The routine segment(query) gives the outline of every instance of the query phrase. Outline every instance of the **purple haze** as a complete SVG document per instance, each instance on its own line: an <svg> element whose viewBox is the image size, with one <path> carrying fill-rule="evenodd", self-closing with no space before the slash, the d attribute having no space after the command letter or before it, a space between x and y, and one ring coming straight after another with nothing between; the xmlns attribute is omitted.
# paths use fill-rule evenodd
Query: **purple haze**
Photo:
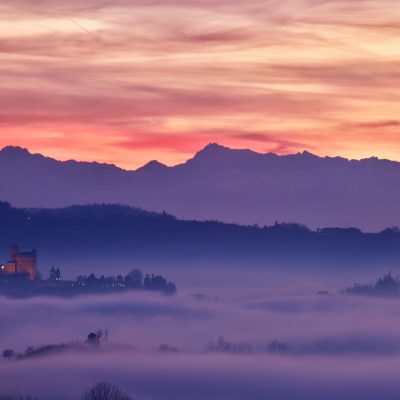
<svg viewBox="0 0 400 400"><path fill-rule="evenodd" d="M398 184L400 177L400 163L372 158L359 161L327 157L321 158L306 152L287 156L278 156L272 153L261 154L246 150L233 150L213 144L206 147L185 163L170 168L154 161L135 171L125 171L114 166L94 163L61 162L38 155L33 155L23 149L9 147L0 151L0 199L10 201L14 206L33 207L59 207L74 204L105 203L121 203L156 211L166 211L180 218L197 219L213 219L244 224L272 224L276 221L304 223L312 228L331 226L355 226L368 231L376 231L399 224L400 188Z"/></svg>
<svg viewBox="0 0 400 400"><path fill-rule="evenodd" d="M111 343L135 346L137 350L117 350L86 354L75 352L58 354L31 360L0 362L1 393L14 395L31 394L42 400L59 399L78 399L86 387L100 380L113 382L140 400L220 399L225 400L291 399L374 400L378 398L397 399L397 386L400 363L400 321L398 317L398 301L339 295L319 296L312 294L322 281L310 278L300 294L295 282L289 281L284 289L285 295L279 294L276 285L283 285L273 277L263 276L258 277L253 274L253 286L248 281L240 291L240 280L216 287L192 287L172 298L140 293L113 296L64 299L1 300L0 318L2 322L0 341L2 347L23 351L29 345L52 344L85 339L88 332L100 328L109 329ZM248 342L252 347L251 354L233 354L211 353L206 351L209 340L215 341L221 335L233 342ZM277 355L266 352L269 343L275 339L286 342L289 346L288 353ZM163 343L179 348L180 353L164 354L157 351L158 346ZM193 295L197 290L205 292L205 299L200 300ZM331 280L324 288L333 290L338 282Z"/></svg>

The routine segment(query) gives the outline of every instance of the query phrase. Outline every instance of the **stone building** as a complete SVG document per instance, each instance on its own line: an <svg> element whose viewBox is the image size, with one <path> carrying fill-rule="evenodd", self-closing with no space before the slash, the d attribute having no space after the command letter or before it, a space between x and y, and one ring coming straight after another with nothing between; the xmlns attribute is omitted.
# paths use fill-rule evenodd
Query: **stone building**
<svg viewBox="0 0 400 400"><path fill-rule="evenodd" d="M20 252L18 245L12 245L10 252L10 260L2 266L2 272L7 275L28 275L31 280L35 279L37 275L37 253L36 248L30 252Z"/></svg>

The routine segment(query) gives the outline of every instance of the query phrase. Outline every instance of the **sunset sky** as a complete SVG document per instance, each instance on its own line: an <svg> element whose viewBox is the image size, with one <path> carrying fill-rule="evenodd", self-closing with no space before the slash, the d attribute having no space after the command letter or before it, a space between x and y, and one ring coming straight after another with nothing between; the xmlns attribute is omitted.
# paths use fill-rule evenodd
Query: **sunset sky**
<svg viewBox="0 0 400 400"><path fill-rule="evenodd" d="M126 168L135 168L153 159L172 165L184 161L210 141L236 148L249 148L262 152L293 153L306 149L318 155L340 155L353 158L376 156L400 160L400 0L67 0L2 0L0 6L0 146L17 145L61 159L95 160L115 163Z"/></svg>

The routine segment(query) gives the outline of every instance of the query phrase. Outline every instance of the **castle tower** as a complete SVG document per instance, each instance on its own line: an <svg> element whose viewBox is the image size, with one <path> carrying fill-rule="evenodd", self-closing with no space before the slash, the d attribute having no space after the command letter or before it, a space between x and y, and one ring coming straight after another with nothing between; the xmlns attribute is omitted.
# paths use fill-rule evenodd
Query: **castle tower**
<svg viewBox="0 0 400 400"><path fill-rule="evenodd" d="M37 253L36 248L30 252L20 252L18 245L13 245L10 249L10 260L3 266L5 267L1 271L7 275L28 275L31 280L35 279L37 275Z"/></svg>
<svg viewBox="0 0 400 400"><path fill-rule="evenodd" d="M49 276L51 281L55 281L56 279L56 271L54 267L55 266L52 266L50 272Z"/></svg>
<svg viewBox="0 0 400 400"><path fill-rule="evenodd" d="M16 274L28 274L30 279L35 279L37 275L37 252L35 248L30 252L19 252L15 255L16 261L15 260L16 266Z"/></svg>
<svg viewBox="0 0 400 400"><path fill-rule="evenodd" d="M19 247L16 245L12 245L10 249L10 261L12 262L16 262L16 258L18 253L19 253Z"/></svg>

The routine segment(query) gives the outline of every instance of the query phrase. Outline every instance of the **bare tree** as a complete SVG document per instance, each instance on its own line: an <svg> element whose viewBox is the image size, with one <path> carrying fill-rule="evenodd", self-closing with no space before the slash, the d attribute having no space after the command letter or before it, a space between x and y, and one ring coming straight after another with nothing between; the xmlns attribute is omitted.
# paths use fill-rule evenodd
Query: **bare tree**
<svg viewBox="0 0 400 400"><path fill-rule="evenodd" d="M123 392L115 385L103 382L100 382L91 388L85 391L82 400L133 400L133 398L127 394Z"/></svg>

